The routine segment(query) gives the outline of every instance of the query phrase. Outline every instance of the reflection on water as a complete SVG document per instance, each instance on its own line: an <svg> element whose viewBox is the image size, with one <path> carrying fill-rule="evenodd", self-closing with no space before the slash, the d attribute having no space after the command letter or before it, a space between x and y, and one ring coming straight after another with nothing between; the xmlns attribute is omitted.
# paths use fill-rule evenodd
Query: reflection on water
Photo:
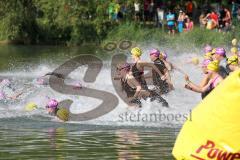
<svg viewBox="0 0 240 160"><path fill-rule="evenodd" d="M108 160L117 159L121 160L144 159L172 159L171 152L176 135L178 130L167 128L162 129L152 128L148 129L138 128L124 129L99 126L88 126L72 124L57 124L50 121L48 125L46 122L39 122L36 126L36 121L21 123L24 120L10 119L4 119L0 123L0 159L87 159L91 160L100 159L110 159Z"/></svg>

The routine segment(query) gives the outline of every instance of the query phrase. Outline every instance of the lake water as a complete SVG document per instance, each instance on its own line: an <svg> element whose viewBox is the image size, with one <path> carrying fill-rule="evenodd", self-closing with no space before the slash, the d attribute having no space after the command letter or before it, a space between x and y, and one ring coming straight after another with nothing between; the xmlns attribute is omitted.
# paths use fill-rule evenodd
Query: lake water
<svg viewBox="0 0 240 160"><path fill-rule="evenodd" d="M129 108L119 96L114 87L111 78L111 57L118 52L127 53L127 50L115 50L111 52L101 50L94 46L74 47L70 48L66 47L48 46L0 46L0 77L10 79L16 91L20 90L25 92L15 101L9 100L0 102L0 159L119 159L123 160L134 159L150 159L163 160L173 159L171 152L178 133L187 116L191 116L191 109L201 100L199 95L183 89L184 80L183 74L176 71L171 73L175 88L170 94L162 96L170 103L170 108L165 108L158 104L147 101L143 103L143 109ZM69 76L69 83L79 81L85 86L110 93L119 100L114 110L102 116L86 121L72 121L65 123L58 122L45 111L44 106L46 97L56 98L60 101L70 98L73 102L71 106L71 112L78 113L83 113L93 109L102 102L92 97L64 94L54 90L48 86L41 86L36 83L36 78L43 76L45 73L54 71L60 65L74 57L78 56L84 54L90 54L95 55L103 61L103 66L94 83L90 82L84 82L83 78L86 71L86 66L84 65L73 71ZM190 64L185 64L186 60L197 56L197 54L183 53L165 48L169 53L169 60L178 65L183 70L188 73L193 81L199 82L200 76L200 68ZM24 106L30 102L38 103L39 109L30 112L24 111ZM161 117L158 119L151 120L152 113ZM143 55L143 60L149 60L147 54ZM150 47L143 47L146 53ZM181 116L177 120L176 116Z"/></svg>

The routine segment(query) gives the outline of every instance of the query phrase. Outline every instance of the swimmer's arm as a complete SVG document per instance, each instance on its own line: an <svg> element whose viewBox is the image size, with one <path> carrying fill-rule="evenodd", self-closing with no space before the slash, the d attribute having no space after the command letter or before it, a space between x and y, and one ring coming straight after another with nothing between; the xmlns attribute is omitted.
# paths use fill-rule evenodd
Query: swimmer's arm
<svg viewBox="0 0 240 160"><path fill-rule="evenodd" d="M162 60L164 63L166 67L169 71L173 69L174 67L175 69L175 67L171 65L172 64L164 60Z"/></svg>
<svg viewBox="0 0 240 160"><path fill-rule="evenodd" d="M139 62L139 65L142 67L148 67L153 68L162 78L163 75L160 71L153 63L145 62Z"/></svg>
<svg viewBox="0 0 240 160"><path fill-rule="evenodd" d="M202 80L199 86L199 87L203 87L207 84L209 80L209 76L207 74Z"/></svg>

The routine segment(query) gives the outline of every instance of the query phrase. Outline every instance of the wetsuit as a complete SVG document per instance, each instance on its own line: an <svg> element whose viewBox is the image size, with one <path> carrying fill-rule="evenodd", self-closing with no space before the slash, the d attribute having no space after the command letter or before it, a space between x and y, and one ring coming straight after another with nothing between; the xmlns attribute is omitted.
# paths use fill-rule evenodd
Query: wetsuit
<svg viewBox="0 0 240 160"><path fill-rule="evenodd" d="M227 64L226 59L225 59L221 61L219 67L219 72L218 70L219 75L225 79L229 74L230 73L227 68Z"/></svg>
<svg viewBox="0 0 240 160"><path fill-rule="evenodd" d="M218 80L219 76L216 76L213 82L212 82L207 90L206 92L205 90L205 92L201 94L202 99L203 99L217 86L215 85L217 78Z"/></svg>
<svg viewBox="0 0 240 160"><path fill-rule="evenodd" d="M164 107L168 107L168 105L167 101L163 98L157 93L155 91L147 90L151 93L150 94L148 97L144 97L147 98L149 97L151 101L155 101L155 100L159 102L160 103L162 103ZM127 82L127 80L121 80L122 87L123 89L126 93L128 98L132 97L134 96L136 92L136 88L132 88ZM131 102L129 103L136 104L140 107L141 107L141 102L140 100L136 98L137 99L135 99L131 101L129 101Z"/></svg>
<svg viewBox="0 0 240 160"><path fill-rule="evenodd" d="M169 86L167 82L165 81L167 80L162 80L159 74L154 70L152 70L153 85L155 86L155 90L159 93L161 94L168 93L169 91ZM164 75L164 70L167 69L163 61L158 58L158 60L157 58L154 62L154 65L158 68L160 72Z"/></svg>
<svg viewBox="0 0 240 160"><path fill-rule="evenodd" d="M126 93L128 98L133 97L134 96L136 92L136 88L133 88L128 84L126 78L125 80L121 79L122 88ZM130 104L137 104L140 108L141 106L141 101L140 100L136 98L136 99L130 101Z"/></svg>
<svg viewBox="0 0 240 160"><path fill-rule="evenodd" d="M137 63L136 63L132 66L131 70L134 77L140 84L141 86L144 90L148 90L148 87L146 82L144 78L144 72L139 70L137 67Z"/></svg>

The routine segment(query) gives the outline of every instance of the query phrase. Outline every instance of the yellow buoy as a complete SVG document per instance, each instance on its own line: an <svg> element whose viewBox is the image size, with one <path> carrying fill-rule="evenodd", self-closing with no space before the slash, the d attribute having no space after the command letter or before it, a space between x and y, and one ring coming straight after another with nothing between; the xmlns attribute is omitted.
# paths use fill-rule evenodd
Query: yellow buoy
<svg viewBox="0 0 240 160"><path fill-rule="evenodd" d="M177 160L232 160L240 158L240 147L239 143L240 135L240 123L238 123L240 110L239 104L240 98L240 70L239 70L232 73L222 82L195 108L194 108L190 117L185 123L182 128L178 136L172 153Z"/></svg>
<svg viewBox="0 0 240 160"><path fill-rule="evenodd" d="M192 58L191 62L195 65L198 65L199 63L199 58L195 57L196 58Z"/></svg>
<svg viewBox="0 0 240 160"><path fill-rule="evenodd" d="M235 46L237 45L237 39L235 37L232 41L232 45Z"/></svg>
<svg viewBox="0 0 240 160"><path fill-rule="evenodd" d="M33 102L31 102L27 104L24 108L26 111L31 111L37 109L37 105Z"/></svg>

